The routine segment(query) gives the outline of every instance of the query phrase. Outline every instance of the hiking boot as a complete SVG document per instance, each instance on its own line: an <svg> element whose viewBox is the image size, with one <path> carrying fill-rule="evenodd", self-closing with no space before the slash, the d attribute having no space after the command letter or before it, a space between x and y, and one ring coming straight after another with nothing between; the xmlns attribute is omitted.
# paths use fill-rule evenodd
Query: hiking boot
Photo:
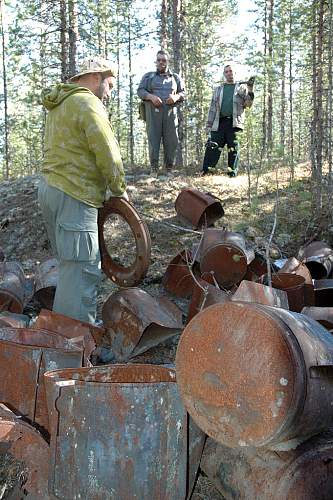
<svg viewBox="0 0 333 500"><path fill-rule="evenodd" d="M236 177L237 173L237 171L232 169L231 167L228 167L227 171L227 175L230 177Z"/></svg>

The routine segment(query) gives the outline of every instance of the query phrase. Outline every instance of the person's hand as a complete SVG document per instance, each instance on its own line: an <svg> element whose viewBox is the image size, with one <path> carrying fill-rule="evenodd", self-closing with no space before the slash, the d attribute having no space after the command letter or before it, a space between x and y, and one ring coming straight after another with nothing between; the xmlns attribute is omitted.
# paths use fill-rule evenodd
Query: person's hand
<svg viewBox="0 0 333 500"><path fill-rule="evenodd" d="M177 94L170 94L166 101L166 104L171 105L175 104L179 99L179 95Z"/></svg>
<svg viewBox="0 0 333 500"><path fill-rule="evenodd" d="M124 191L121 196L120 194L119 197L123 198L127 201L129 201L129 197L127 191Z"/></svg>
<svg viewBox="0 0 333 500"><path fill-rule="evenodd" d="M120 198L124 198L127 201L129 201L129 197L127 191L125 191L120 195L116 195L112 193L112 192L108 190L106 194L106 198L107 200L114 197Z"/></svg>
<svg viewBox="0 0 333 500"><path fill-rule="evenodd" d="M151 101L155 108L156 107L160 107L162 105L162 101L159 97L152 94L149 96L149 100Z"/></svg>

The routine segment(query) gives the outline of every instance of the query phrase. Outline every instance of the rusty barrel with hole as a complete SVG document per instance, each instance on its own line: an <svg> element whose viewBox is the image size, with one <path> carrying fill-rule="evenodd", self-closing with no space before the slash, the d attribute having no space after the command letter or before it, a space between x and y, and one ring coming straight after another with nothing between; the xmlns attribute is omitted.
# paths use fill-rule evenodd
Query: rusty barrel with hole
<svg viewBox="0 0 333 500"><path fill-rule="evenodd" d="M322 279L326 278L331 274L333 267L333 250L326 242L322 241L314 241L309 244L305 246L300 248L298 255L298 259L304 262L308 268L310 272L313 279Z"/></svg>
<svg viewBox="0 0 333 500"><path fill-rule="evenodd" d="M295 449L277 453L271 450L254 448L241 448L231 449L209 438L206 442L202 459L200 465L203 471L222 494L225 500L258 500L331 500L333 496L333 433L331 429L326 432L312 438Z"/></svg>
<svg viewBox="0 0 333 500"><path fill-rule="evenodd" d="M192 319L183 332L178 347L176 359L177 379L186 409L196 422L208 435L229 447L265 446L274 449L284 449L294 446L331 425L333 416L333 337L319 323L303 315L278 308L241 302L228 302L210 306Z"/></svg>

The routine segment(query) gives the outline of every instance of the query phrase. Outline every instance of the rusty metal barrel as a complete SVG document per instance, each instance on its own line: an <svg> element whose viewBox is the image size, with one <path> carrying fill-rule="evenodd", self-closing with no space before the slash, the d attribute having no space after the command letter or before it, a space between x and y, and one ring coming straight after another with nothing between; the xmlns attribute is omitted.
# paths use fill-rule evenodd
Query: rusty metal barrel
<svg viewBox="0 0 333 500"><path fill-rule="evenodd" d="M0 401L4 403L17 414L21 415L44 431L48 431L48 415L46 403L46 396L43 375L47 370L71 367L81 367L83 362L83 350L73 345L66 339L55 333L39 330L19 328L0 328Z"/></svg>
<svg viewBox="0 0 333 500"><path fill-rule="evenodd" d="M190 495L199 464L205 436L188 417L178 392L175 370L163 366L127 364L73 370L59 370L45 374L51 425L51 468L49 488L51 493L58 498L75 498L78 491L83 499L110 499L182 500Z"/></svg>
<svg viewBox="0 0 333 500"><path fill-rule="evenodd" d="M283 290L287 293L289 308L291 311L300 312L305 304L305 294L304 292L305 278L302 276L290 273L278 273L272 276L272 286L278 289Z"/></svg>
<svg viewBox="0 0 333 500"><path fill-rule="evenodd" d="M331 424L333 416L333 337L323 326L306 316L279 308L241 302L229 302L209 307L193 318L186 327L179 342L176 359L177 379L185 406L195 421L208 435L229 447L265 446L276 449L282 449L302 441L326 428Z"/></svg>
<svg viewBox="0 0 333 500"><path fill-rule="evenodd" d="M239 233L231 232L218 229L208 229L204 232L200 248L200 268L202 273L213 273L216 280L221 287L229 289L235 284L240 282L244 277L247 271L248 264L254 259L254 253L252 249L247 249L244 237Z"/></svg>
<svg viewBox="0 0 333 500"><path fill-rule="evenodd" d="M206 442L200 467L221 493L226 500L258 500L331 500L333 496L333 432L331 430L321 435L315 436L295 449L278 453L265 449L243 448L231 449L216 442L209 437Z"/></svg>
<svg viewBox="0 0 333 500"><path fill-rule="evenodd" d="M58 263L57 259L53 258L48 258L42 262L36 267L35 276L36 283L35 292L35 297L40 303L43 307L50 310L52 309L58 278L59 271L58 270Z"/></svg>
<svg viewBox="0 0 333 500"><path fill-rule="evenodd" d="M0 311L7 311L20 314L23 310L26 300L26 279L21 265L17 262L0 262Z"/></svg>
<svg viewBox="0 0 333 500"><path fill-rule="evenodd" d="M304 262L308 268L310 272L313 279L320 279L327 278L332 271L333 267L333 250L326 242L320 241L314 241L309 244L305 246L300 248L298 255L298 259Z"/></svg>
<svg viewBox="0 0 333 500"><path fill-rule="evenodd" d="M183 188L179 194L175 202L175 209L179 217L190 223L196 228L204 226L208 227L210 226L224 215L224 210L220 200L210 193L204 193L198 190L191 188Z"/></svg>

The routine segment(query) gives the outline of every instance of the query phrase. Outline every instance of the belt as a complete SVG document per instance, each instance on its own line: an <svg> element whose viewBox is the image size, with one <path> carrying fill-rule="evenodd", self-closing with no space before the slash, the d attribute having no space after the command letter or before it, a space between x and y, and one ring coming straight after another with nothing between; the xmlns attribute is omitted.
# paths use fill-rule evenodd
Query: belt
<svg viewBox="0 0 333 500"><path fill-rule="evenodd" d="M220 119L231 119L234 117L230 116L220 116Z"/></svg>

